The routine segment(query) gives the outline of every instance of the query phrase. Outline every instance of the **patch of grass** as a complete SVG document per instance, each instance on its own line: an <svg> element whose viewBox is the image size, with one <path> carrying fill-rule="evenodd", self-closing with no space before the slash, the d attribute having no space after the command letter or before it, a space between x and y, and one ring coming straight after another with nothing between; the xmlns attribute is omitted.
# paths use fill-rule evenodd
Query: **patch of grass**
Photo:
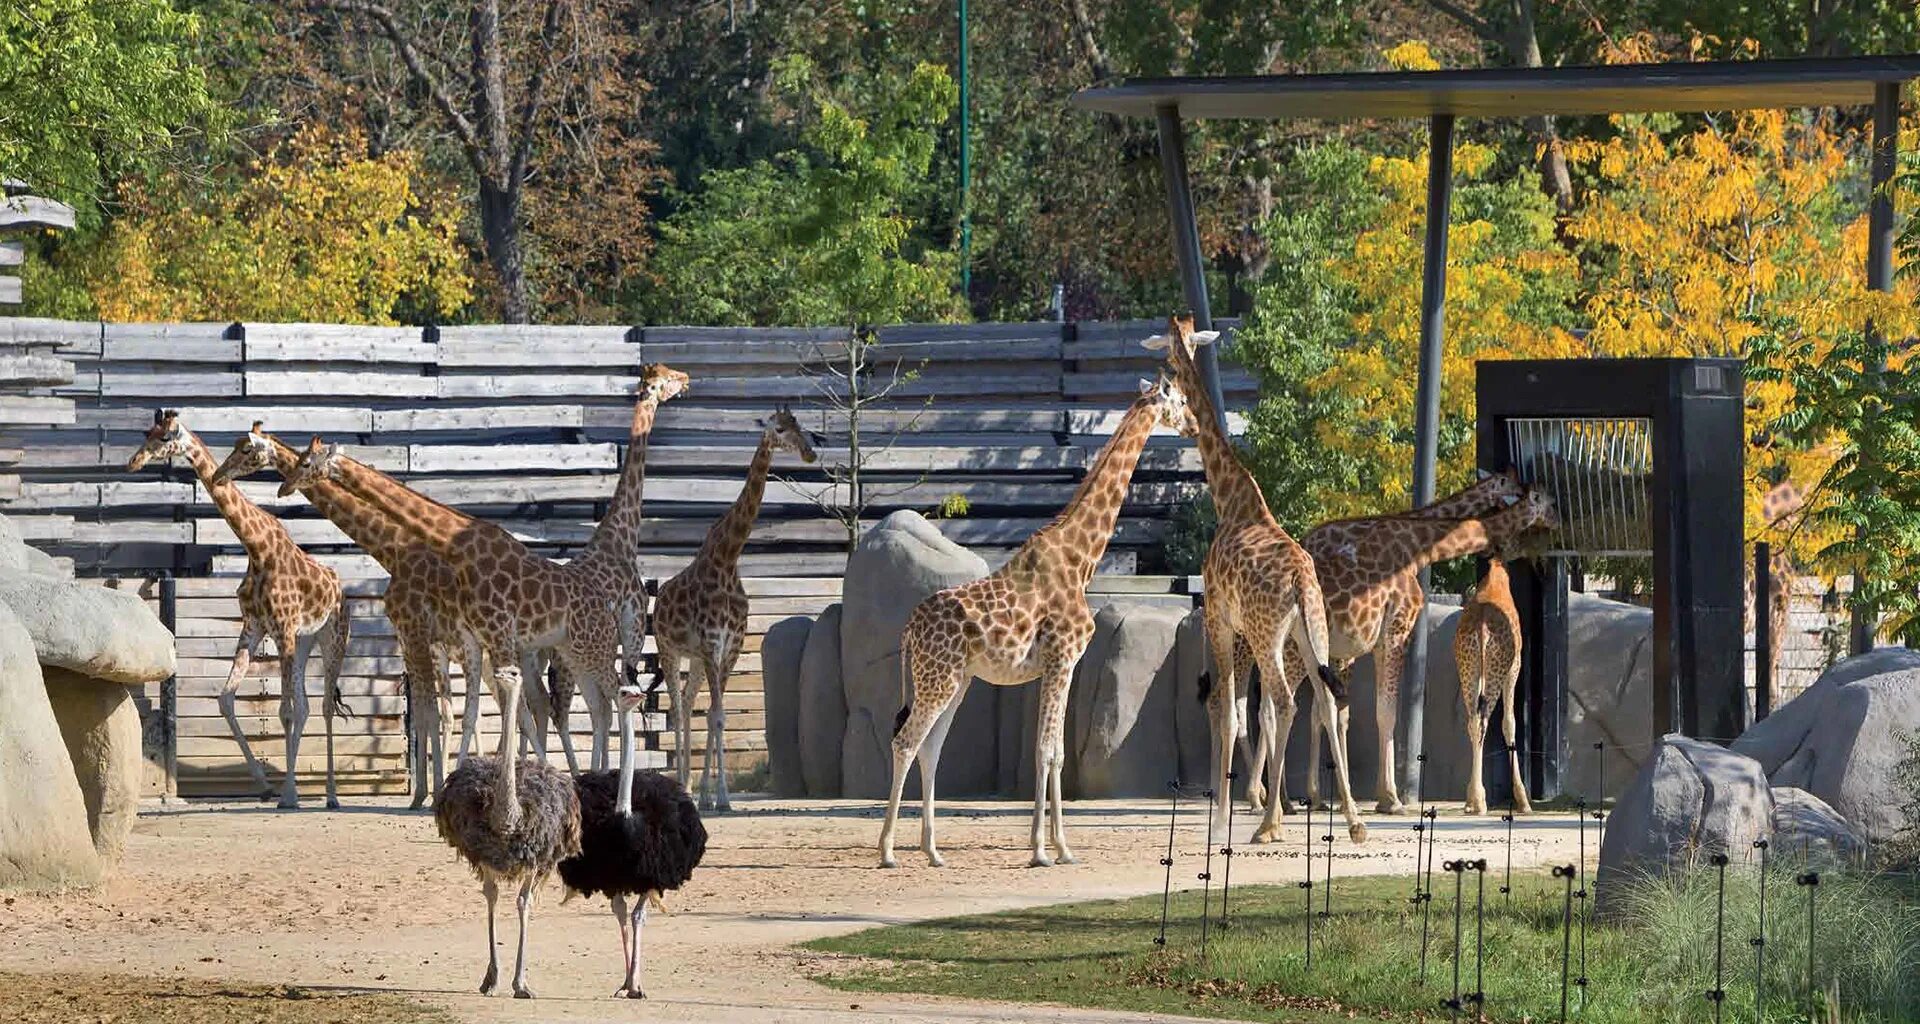
<svg viewBox="0 0 1920 1024"><path fill-rule="evenodd" d="M453 1018L443 1011L393 994L309 988L291 985L272 986L177 977L162 978L82 973L35 974L0 971L0 1019L18 1024L70 1024L77 1021L135 1021L162 1024L453 1024Z"/></svg>
<svg viewBox="0 0 1920 1024"><path fill-rule="evenodd" d="M1422 917L1404 877L1337 880L1331 919L1315 919L1312 970L1303 956L1303 893L1295 887L1236 888L1231 930L1210 932L1207 957L1199 956L1199 892L1174 897L1166 950L1156 950L1160 897L1072 904L878 929L812 942L810 948L865 958L861 965L822 980L850 990L920 993L1307 1024L1362 1018L1401 1021L1445 1019L1441 1001L1453 994L1453 879L1439 873L1430 910L1426 982L1419 981ZM1587 1004L1574 989L1569 1016L1588 1022L1701 1021L1713 1016L1704 994L1713 985L1713 875L1700 871L1681 883L1642 883L1622 902L1624 925L1591 923L1586 940ZM1912 887L1867 877L1822 880L1820 981L1835 981L1821 1007L1837 1003L1839 1020L1876 1022L1920 1019L1920 904ZM1490 1019L1559 1020L1563 884L1540 873L1516 876L1510 908L1498 893L1499 876L1488 878L1483 987ZM1768 1021L1804 1020L1804 904L1784 870L1769 881ZM1729 877L1725 953L1726 1020L1752 1020L1754 907L1751 870ZM1461 992L1473 991L1473 877L1465 878ZM1580 974L1578 925L1575 921L1573 976Z"/></svg>

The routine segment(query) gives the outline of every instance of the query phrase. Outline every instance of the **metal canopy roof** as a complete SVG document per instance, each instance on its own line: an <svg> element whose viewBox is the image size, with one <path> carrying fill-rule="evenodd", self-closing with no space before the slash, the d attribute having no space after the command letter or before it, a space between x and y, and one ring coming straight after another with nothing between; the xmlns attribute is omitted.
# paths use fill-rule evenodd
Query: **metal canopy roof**
<svg viewBox="0 0 1920 1024"><path fill-rule="evenodd" d="M1486 117L1511 117L1867 105L1873 101L1875 84L1920 78L1920 55L1653 64L1292 75L1128 79L1119 85L1081 90L1070 101L1077 107L1127 116L1152 117L1161 107L1175 107L1182 118L1333 120L1424 117L1440 114Z"/></svg>

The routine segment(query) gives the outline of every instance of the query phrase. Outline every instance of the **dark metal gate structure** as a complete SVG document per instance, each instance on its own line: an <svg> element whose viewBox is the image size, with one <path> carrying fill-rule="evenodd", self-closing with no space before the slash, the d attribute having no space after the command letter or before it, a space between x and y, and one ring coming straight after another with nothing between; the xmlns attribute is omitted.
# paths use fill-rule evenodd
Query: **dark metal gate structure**
<svg viewBox="0 0 1920 1024"><path fill-rule="evenodd" d="M1572 755L1567 742L1567 652L1568 562L1575 557L1651 555L1653 566L1652 705L1646 710L1650 740L1671 731L1724 742L1738 735L1749 721L1743 657L1744 563L1744 388L1739 359L1571 359L1531 361L1486 361L1476 364L1477 462L1491 472L1513 465L1524 481L1553 495L1563 526L1541 558L1509 566L1523 628L1522 737L1530 753L1530 789L1546 797L1559 793Z"/></svg>

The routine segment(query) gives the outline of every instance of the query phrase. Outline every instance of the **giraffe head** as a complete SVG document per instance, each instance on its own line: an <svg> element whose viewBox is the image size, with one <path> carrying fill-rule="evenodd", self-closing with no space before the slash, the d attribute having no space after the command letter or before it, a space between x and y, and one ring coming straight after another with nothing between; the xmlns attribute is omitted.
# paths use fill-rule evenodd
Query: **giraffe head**
<svg viewBox="0 0 1920 1024"><path fill-rule="evenodd" d="M137 471L154 459L170 460L188 453L191 445L191 436L180 420L177 410L156 410L153 425L146 434L141 447L131 456L126 464L126 471Z"/></svg>
<svg viewBox="0 0 1920 1024"><path fill-rule="evenodd" d="M640 400L649 400L657 404L673 399L687 390L690 382L690 375L658 363L645 366L642 372L639 387Z"/></svg>
<svg viewBox="0 0 1920 1024"><path fill-rule="evenodd" d="M1196 353L1199 347L1214 343L1219 337L1219 331L1195 331L1192 316L1174 316L1169 319L1167 333L1148 338L1142 342L1144 348L1154 351L1164 351L1176 370L1187 370L1193 367Z"/></svg>
<svg viewBox="0 0 1920 1024"><path fill-rule="evenodd" d="M222 484L270 468L273 464L273 442L262 432L263 421L255 420L248 432L239 438L228 456L217 469L213 478L214 484Z"/></svg>
<svg viewBox="0 0 1920 1024"><path fill-rule="evenodd" d="M338 479L340 450L337 444L324 442L316 434L302 452L292 471L287 475L278 492L282 497L289 496L297 490L321 481Z"/></svg>
<svg viewBox="0 0 1920 1024"><path fill-rule="evenodd" d="M1509 467L1496 473L1489 473L1484 470L1477 470L1478 477L1475 484L1468 488L1465 493L1491 507L1510 506L1525 497L1528 488L1521 481L1517 467Z"/></svg>
<svg viewBox="0 0 1920 1024"><path fill-rule="evenodd" d="M809 464L816 461L813 443L824 443L824 437L815 432L803 429L786 405L782 403L771 416L757 421L775 451L783 450L796 453L802 461Z"/></svg>
<svg viewBox="0 0 1920 1024"><path fill-rule="evenodd" d="M1154 380L1140 379L1139 388L1143 400L1151 401L1157 411L1158 425L1174 430L1183 436L1190 437L1197 431L1197 423L1184 394L1176 381L1163 372Z"/></svg>
<svg viewBox="0 0 1920 1024"><path fill-rule="evenodd" d="M1519 501L1501 514L1512 524L1510 535L1525 533L1549 533L1560 529L1561 523L1554 500L1545 490L1529 485Z"/></svg>

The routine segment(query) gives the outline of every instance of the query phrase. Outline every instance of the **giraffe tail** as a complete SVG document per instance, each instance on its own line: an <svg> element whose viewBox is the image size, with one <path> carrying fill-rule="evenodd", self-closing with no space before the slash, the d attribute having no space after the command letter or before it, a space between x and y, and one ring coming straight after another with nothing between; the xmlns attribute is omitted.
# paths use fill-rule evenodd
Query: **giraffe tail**
<svg viewBox="0 0 1920 1024"><path fill-rule="evenodd" d="M908 678L910 669L909 662L902 644L901 659L901 672L902 704L901 708L897 714L893 726L892 735L897 737L907 722L912 712L912 701Z"/></svg>

